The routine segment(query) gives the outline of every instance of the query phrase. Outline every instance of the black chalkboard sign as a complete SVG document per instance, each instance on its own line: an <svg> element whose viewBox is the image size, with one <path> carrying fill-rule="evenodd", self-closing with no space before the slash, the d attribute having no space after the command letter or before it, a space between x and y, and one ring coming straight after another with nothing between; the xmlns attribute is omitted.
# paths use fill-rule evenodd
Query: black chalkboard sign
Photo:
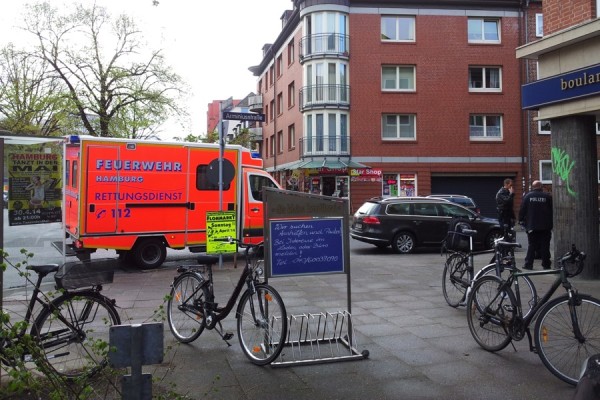
<svg viewBox="0 0 600 400"><path fill-rule="evenodd" d="M271 265L271 276L280 276L331 273L344 273L344 259L342 218L325 219L270 220L270 227L271 239L270 243Z"/></svg>

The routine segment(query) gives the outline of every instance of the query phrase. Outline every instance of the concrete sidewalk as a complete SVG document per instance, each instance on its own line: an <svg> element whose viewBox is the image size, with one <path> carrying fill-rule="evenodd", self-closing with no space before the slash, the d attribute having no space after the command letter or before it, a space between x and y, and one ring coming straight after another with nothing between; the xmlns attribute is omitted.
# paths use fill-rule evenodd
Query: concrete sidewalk
<svg viewBox="0 0 600 400"><path fill-rule="evenodd" d="M352 251L352 267L351 306L358 351L369 350L370 356L364 360L279 368L254 366L244 356L235 337L229 348L215 332L206 331L192 344L180 345L173 339L165 320L165 346L168 350L163 365L146 369L156 377L164 376L164 381L175 384L176 392L198 399L404 399L571 399L574 389L553 376L543 365L538 356L530 352L526 339L495 354L482 350L472 338L467 325L464 308L455 309L448 307L442 295L441 280L443 259L436 251L400 256L366 248ZM133 323L153 321L160 312L175 272L175 264L155 271L125 270L105 292L115 298L127 319ZM280 291L289 315L343 310L347 309L346 275L327 275L272 279L270 283ZM217 301L224 302L237 281L240 271L229 262L215 273ZM574 278L575 286L582 292L599 296L598 282L580 281ZM232 313L224 322L225 329L236 333L235 319ZM544 277L535 282L538 291L542 290L553 278ZM475 261L481 266L488 260Z"/></svg>
<svg viewBox="0 0 600 400"><path fill-rule="evenodd" d="M160 269L143 271L133 268L124 268L115 275L114 283L105 286L104 294L116 300L124 323L164 322L165 359L162 365L144 367L162 386L193 399L307 399L499 399L571 399L575 389L553 376L543 365L538 356L530 352L526 339L497 353L488 353L476 344L468 329L464 308L451 309L443 298L441 282L444 258L435 250L406 255L397 255L366 246L351 249L351 309L358 352L368 349L369 357L361 360L275 368L271 366L259 367L250 363L243 353L235 336L229 348L214 331L206 331L193 343L185 345L175 341L168 328L165 311L167 296L178 265L193 262L193 256L187 261L169 261ZM271 279L270 283L281 293L289 315L347 310L347 279L345 275L321 275ZM215 267L215 287L218 302L224 303L237 282L244 261L240 258L237 270L230 258L221 269ZM573 282L580 292L600 297L600 283L573 278ZM225 330L236 333L235 317L232 313L223 323ZM534 282L541 293L553 278L543 277ZM484 266L490 256L477 256L476 265ZM517 257L522 266L524 251L519 250ZM284 347L284 354L289 360L292 350ZM14 297L5 297L4 302L16 301Z"/></svg>

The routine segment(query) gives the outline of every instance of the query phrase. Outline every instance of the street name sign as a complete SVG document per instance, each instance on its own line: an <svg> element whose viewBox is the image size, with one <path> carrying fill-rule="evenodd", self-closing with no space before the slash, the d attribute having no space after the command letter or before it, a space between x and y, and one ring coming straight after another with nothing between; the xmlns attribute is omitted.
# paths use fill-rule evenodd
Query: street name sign
<svg viewBox="0 0 600 400"><path fill-rule="evenodd" d="M228 112L223 112L222 120L226 120L252 121L263 122L265 121L265 114L248 113Z"/></svg>

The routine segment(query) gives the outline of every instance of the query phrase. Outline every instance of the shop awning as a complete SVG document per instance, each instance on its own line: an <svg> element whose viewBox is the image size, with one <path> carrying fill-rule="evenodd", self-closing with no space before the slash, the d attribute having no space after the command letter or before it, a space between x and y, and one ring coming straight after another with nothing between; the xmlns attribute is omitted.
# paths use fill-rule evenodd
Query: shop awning
<svg viewBox="0 0 600 400"><path fill-rule="evenodd" d="M331 169L354 168L369 168L369 167L361 163L350 160L326 160L303 160L289 166L288 169L292 170L295 169L312 169L327 168Z"/></svg>

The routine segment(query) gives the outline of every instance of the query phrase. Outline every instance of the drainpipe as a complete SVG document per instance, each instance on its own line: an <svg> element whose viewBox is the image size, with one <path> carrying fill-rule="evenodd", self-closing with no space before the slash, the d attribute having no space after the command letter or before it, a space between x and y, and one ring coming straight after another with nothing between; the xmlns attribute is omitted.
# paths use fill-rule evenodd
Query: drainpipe
<svg viewBox="0 0 600 400"><path fill-rule="evenodd" d="M273 60L274 72L275 75L274 78L273 90L275 110L271 110L274 114L273 129L274 127L274 163L273 170L279 184L280 178L280 174L277 173L277 163L278 143L277 120L278 115L277 110L278 106L277 89L276 91L278 75L277 66L276 54L273 48L274 44L270 48Z"/></svg>

